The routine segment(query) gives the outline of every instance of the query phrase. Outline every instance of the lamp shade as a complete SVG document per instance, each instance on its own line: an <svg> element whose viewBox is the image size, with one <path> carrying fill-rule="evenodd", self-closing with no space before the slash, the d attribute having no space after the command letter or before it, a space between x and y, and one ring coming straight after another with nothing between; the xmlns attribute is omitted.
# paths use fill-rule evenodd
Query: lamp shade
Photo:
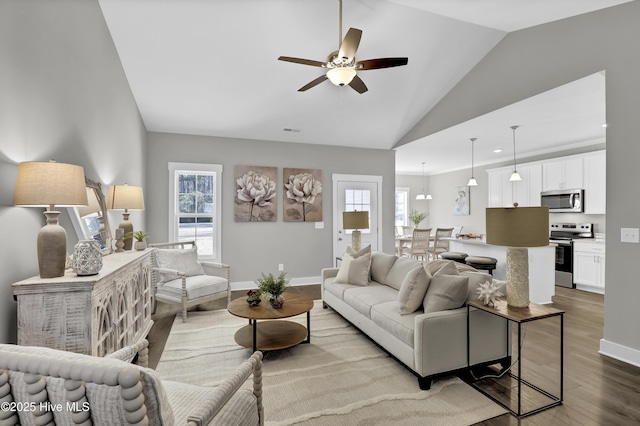
<svg viewBox="0 0 640 426"><path fill-rule="evenodd" d="M343 212L343 229L369 229L369 216L368 211L351 211L349 212Z"/></svg>
<svg viewBox="0 0 640 426"><path fill-rule="evenodd" d="M327 71L326 75L332 83L339 86L343 86L348 84L352 81L356 74L355 69L348 67L337 67L331 69Z"/></svg>
<svg viewBox="0 0 640 426"><path fill-rule="evenodd" d="M549 212L548 207L514 207L512 208L486 208L486 242L489 244L513 247L537 247L549 245Z"/></svg>
<svg viewBox="0 0 640 426"><path fill-rule="evenodd" d="M144 200L142 187L123 184L125 185L113 185L109 187L107 203L107 208L111 210L144 210Z"/></svg>
<svg viewBox="0 0 640 426"><path fill-rule="evenodd" d="M102 211L100 206L94 190L94 188L86 187L87 198L88 202L87 206L82 206L78 208L79 217L83 218L90 215Z"/></svg>
<svg viewBox="0 0 640 426"><path fill-rule="evenodd" d="M87 198L84 173L83 167L69 164L54 162L24 162L19 164L14 195L14 206L31 206L46 207L54 205L61 206L70 206L87 205Z"/></svg>

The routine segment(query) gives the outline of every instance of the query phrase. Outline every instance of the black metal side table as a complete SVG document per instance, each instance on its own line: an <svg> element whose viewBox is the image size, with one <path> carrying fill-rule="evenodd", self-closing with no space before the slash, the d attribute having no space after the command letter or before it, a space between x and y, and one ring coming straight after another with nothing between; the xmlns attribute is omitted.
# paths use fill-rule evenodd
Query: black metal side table
<svg viewBox="0 0 640 426"><path fill-rule="evenodd" d="M475 308L503 318L517 325L517 354L513 359L517 360L517 373L514 374L510 365L505 372L517 383L517 391L514 401L508 389L501 395L494 395L481 386L482 377L472 382L471 385L487 396L506 408L517 417L524 417L561 404L563 400L564 354L564 311L543 305L531 303L527 308L516 308L508 306L505 300L497 301L495 307L484 306L479 300L467 301L467 361L469 366L470 354L470 333L472 333L472 324L470 324L470 308ZM522 378L522 352L523 338L522 325L530 322L559 316L560 320L559 333L560 340L559 345L560 356L559 361L559 395L555 395L541 388ZM534 399L541 401L541 405L525 410L523 402L523 389L528 393L533 393L535 397L527 397L527 405L532 405ZM507 327L507 333L510 333L510 327ZM506 340L511 341L509 334Z"/></svg>

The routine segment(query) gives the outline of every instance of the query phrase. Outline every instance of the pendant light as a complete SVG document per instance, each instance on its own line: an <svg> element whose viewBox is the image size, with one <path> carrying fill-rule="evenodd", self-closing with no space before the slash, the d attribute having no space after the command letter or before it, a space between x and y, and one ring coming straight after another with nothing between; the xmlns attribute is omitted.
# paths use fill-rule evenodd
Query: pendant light
<svg viewBox="0 0 640 426"><path fill-rule="evenodd" d="M510 181L520 181L522 180L520 175L517 171L516 166L516 158L515 139L515 135L516 129L520 126L514 125L516 126L511 126L511 128L513 132L513 154L514 158L513 165L513 171L509 180Z"/></svg>
<svg viewBox="0 0 640 426"><path fill-rule="evenodd" d="M467 186L478 186L477 180L474 177L474 143L477 138L471 138L472 153L471 158L472 162L471 169L471 177L468 182Z"/></svg>
<svg viewBox="0 0 640 426"><path fill-rule="evenodd" d="M416 200L424 200L428 198L425 196L424 185L424 168L425 162L422 162L422 180L423 184L422 188L422 192L416 196Z"/></svg>

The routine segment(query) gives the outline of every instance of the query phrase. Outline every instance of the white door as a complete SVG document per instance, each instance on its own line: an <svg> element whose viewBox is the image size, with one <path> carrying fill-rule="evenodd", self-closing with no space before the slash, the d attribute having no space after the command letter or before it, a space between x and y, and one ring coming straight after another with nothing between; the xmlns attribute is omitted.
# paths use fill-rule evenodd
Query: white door
<svg viewBox="0 0 640 426"><path fill-rule="evenodd" d="M362 248L371 245L372 250L379 250L381 246L379 228L381 221L379 204L380 200L381 177L377 176L343 175L334 175L334 257L341 257L345 251L347 246L352 244L352 230L343 230L342 213L346 211L369 211L369 229L361 229L361 242Z"/></svg>

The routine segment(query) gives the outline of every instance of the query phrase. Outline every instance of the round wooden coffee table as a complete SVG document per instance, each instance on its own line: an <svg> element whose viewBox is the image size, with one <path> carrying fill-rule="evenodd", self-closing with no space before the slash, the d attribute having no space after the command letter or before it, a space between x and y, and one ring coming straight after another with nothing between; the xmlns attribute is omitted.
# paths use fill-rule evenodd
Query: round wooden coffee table
<svg viewBox="0 0 640 426"><path fill-rule="evenodd" d="M313 307L313 300L301 294L284 292L284 305L278 309L273 308L266 300L257 306L248 306L247 297L235 299L228 306L228 311L235 316L249 319L249 325L243 327L236 332L234 338L239 345L255 350L277 350L291 347L303 342L310 343L310 311ZM281 319L299 315L307 313L307 328L298 323ZM258 320L261 321L258 327Z"/></svg>

